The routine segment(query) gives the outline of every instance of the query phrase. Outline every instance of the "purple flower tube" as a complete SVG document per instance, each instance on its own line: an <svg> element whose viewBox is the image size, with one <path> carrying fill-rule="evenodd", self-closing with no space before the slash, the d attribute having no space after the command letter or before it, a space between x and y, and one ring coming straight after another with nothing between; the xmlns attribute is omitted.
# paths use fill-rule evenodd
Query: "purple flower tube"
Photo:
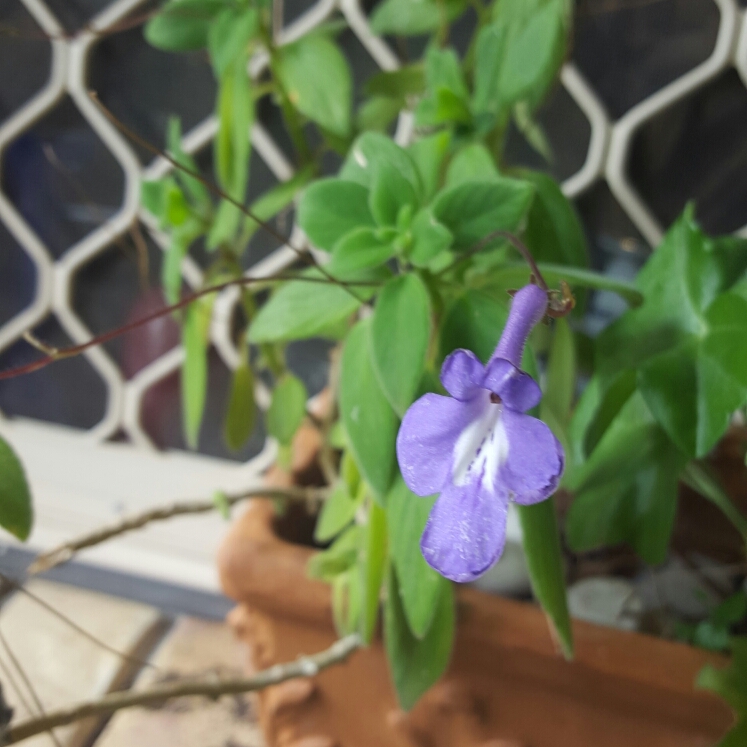
<svg viewBox="0 0 747 747"><path fill-rule="evenodd" d="M450 397L429 393L417 400L406 412L397 437L397 455L402 476L410 490L421 497L439 493L422 536L421 550L425 559L437 572L456 582L470 582L484 573L500 558L504 545L509 500L525 506L547 499L556 489L565 464L561 445L544 422L523 413L539 404L541 391L536 381L519 368L525 344L532 327L544 317L548 302L547 292L532 284L516 292L504 332L490 361L484 366L471 351L458 349L444 360L440 378Z"/></svg>

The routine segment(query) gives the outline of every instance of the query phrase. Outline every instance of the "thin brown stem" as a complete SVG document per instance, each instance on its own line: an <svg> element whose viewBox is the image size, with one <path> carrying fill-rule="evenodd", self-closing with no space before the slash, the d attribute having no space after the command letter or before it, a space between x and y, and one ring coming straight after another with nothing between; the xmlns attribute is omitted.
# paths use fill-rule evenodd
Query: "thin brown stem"
<svg viewBox="0 0 747 747"><path fill-rule="evenodd" d="M43 704L19 660L15 655L1 630L0 631L0 642L7 656L23 681L38 710L42 717L47 716ZM47 730L56 747L62 747L59 740L51 727ZM25 703L26 706L30 713L32 712Z"/></svg>
<svg viewBox="0 0 747 747"><path fill-rule="evenodd" d="M167 153L158 148L139 135L117 118L100 100L95 91L89 91L89 97L105 117L127 137L152 153L165 159L175 168L196 179L217 196L231 204L254 221L283 245L286 245L302 259L312 265L329 281L340 286L362 303L363 299L359 298L351 289L348 284L336 278L326 271L316 260L312 254L296 247L290 242L289 238L276 231L273 226L260 218L242 203L229 195L212 181L206 178L201 174L186 167Z"/></svg>
<svg viewBox="0 0 747 747"><path fill-rule="evenodd" d="M83 702L77 705L49 713L45 717L30 719L7 729L4 735L0 733L0 744L11 745L55 727L65 725L92 716L111 713L126 708L146 705L187 696L200 696L215 699L227 695L232 695L259 690L295 678L312 676L333 665L345 661L361 644L361 639L356 633L337 641L327 649L315 655L301 657L293 662L276 665L249 677L206 681L179 681L161 685L145 690L134 690L110 693L97 700Z"/></svg>
<svg viewBox="0 0 747 747"><path fill-rule="evenodd" d="M38 556L27 570L29 576L47 571L68 561L79 551L99 544L112 538L141 528L155 521L162 521L177 516L212 512L218 508L214 500L195 500L178 502L125 518L115 523L79 537ZM310 488L298 487L282 488L262 487L256 489L244 491L240 494L226 495L224 505L232 506L241 501L257 497L263 497L302 502L319 502L325 498L328 491L322 488Z"/></svg>
<svg viewBox="0 0 747 747"><path fill-rule="evenodd" d="M154 665L138 657L123 652L111 646L76 623L60 611L56 609L45 600L26 588L20 583L0 572L0 579L20 593L25 595L34 602L98 647L120 658L131 662L139 667L157 668Z"/></svg>
<svg viewBox="0 0 747 747"><path fill-rule="evenodd" d="M56 361L76 356L88 349L107 342L163 316L183 308L206 295L219 292L230 287L285 280L294 280L315 283L327 283L326 279L300 275L278 274L259 278L247 277L236 278L201 290L186 296L174 304L166 306L129 323L92 338L84 343L60 349L54 349L37 340L32 344L39 349L49 351L45 356L33 362L0 372L0 381L36 371ZM358 287L371 286L380 286L379 282L357 281L346 285Z"/></svg>

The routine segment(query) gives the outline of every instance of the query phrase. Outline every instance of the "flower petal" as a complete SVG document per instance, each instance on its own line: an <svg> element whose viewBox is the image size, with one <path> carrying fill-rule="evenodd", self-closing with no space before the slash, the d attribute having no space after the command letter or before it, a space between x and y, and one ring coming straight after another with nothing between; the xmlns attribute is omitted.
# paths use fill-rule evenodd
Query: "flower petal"
<svg viewBox="0 0 747 747"><path fill-rule="evenodd" d="M528 374L520 370L509 361L501 358L493 358L486 368L483 386L500 397L509 408L520 412L524 412L536 406L540 402L542 395L541 389L535 380Z"/></svg>
<svg viewBox="0 0 747 747"><path fill-rule="evenodd" d="M481 387L485 372L485 367L473 352L463 349L457 349L446 358L442 366L440 377L442 384L450 395L459 400L466 401L472 399L478 392Z"/></svg>
<svg viewBox="0 0 747 747"><path fill-rule="evenodd" d="M483 481L478 478L463 486L455 486L450 479L432 509L421 540L421 551L428 564L445 577L455 582L469 582L477 578L490 568L499 558L504 548L508 502L507 494L490 494L483 487Z"/></svg>
<svg viewBox="0 0 747 747"><path fill-rule="evenodd" d="M401 474L409 489L421 496L434 495L442 490L449 476L453 460L454 447L461 433L475 419L479 417L484 404L482 398L466 403L452 398L429 393L417 400L406 412L398 433L396 447Z"/></svg>
<svg viewBox="0 0 747 747"><path fill-rule="evenodd" d="M509 445L507 459L499 470L498 483L503 485L509 492L515 502L525 505L536 503L550 496L557 488L564 466L564 455L563 448L547 425L536 418L504 408L502 419Z"/></svg>

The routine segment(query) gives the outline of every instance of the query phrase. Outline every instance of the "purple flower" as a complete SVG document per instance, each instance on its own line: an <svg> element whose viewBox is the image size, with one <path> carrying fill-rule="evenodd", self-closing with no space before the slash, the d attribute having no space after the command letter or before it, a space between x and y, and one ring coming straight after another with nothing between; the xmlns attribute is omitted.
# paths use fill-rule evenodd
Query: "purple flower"
<svg viewBox="0 0 747 747"><path fill-rule="evenodd" d="M451 397L429 393L419 399L407 410L397 437L397 454L402 476L409 489L420 496L440 494L431 512L420 543L423 556L436 571L455 582L474 581L497 561L503 551L509 500L526 506L544 500L555 491L564 467L564 452L559 442L544 423L523 413L540 403L541 391L534 379L519 368L526 340L533 326L544 316L548 302L547 293L534 285L527 285L515 295L504 333L488 364L484 366L470 350L456 350L444 361L440 379Z"/></svg>

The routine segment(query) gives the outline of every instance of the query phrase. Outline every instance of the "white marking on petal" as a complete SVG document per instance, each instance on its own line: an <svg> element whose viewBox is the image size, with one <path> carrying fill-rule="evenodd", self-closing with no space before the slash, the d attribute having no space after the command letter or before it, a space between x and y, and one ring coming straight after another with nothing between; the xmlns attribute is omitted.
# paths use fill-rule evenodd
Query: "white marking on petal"
<svg viewBox="0 0 747 747"><path fill-rule="evenodd" d="M460 487L466 485L477 475L482 479L484 487L492 493L495 488L494 481L499 469L507 461L509 449L507 434L501 418L503 408L501 404L492 403L488 401L480 416L474 420L462 431L455 445L452 478L454 485Z"/></svg>

